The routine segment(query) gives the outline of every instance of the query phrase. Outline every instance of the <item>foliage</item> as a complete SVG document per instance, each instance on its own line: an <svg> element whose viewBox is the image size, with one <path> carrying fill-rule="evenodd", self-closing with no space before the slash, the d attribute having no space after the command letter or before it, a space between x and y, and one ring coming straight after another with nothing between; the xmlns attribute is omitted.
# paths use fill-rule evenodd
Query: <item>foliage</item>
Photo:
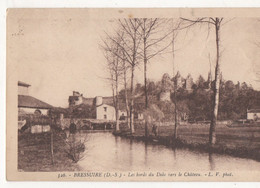
<svg viewBox="0 0 260 188"><path fill-rule="evenodd" d="M174 121L175 107L173 103L172 102L164 101L158 101L157 104L160 110L163 112L164 116L163 121Z"/></svg>
<svg viewBox="0 0 260 188"><path fill-rule="evenodd" d="M219 109L218 120L235 120L243 118L244 120L246 117L247 109L258 108L260 107L260 91L254 90L252 87L245 83L240 84L239 81L236 85L230 80L226 81L222 79L220 86L220 94ZM215 85L206 80L201 76L199 76L198 79L193 86L193 90L188 91L183 87L178 89L176 95L178 116L183 120L202 121L206 120L206 121L210 120L211 115L211 111L213 103L213 92L210 88L208 84ZM158 100L158 96L161 90L162 86L162 82L156 82L148 81L148 86L149 104L156 104L160 110L165 114L163 120L168 121L174 121L174 106L172 102L163 102ZM138 84L137 88L141 95L143 94L142 85ZM172 92L171 96L171 100L174 101L174 95ZM124 92L123 90L120 92Z"/></svg>
<svg viewBox="0 0 260 188"><path fill-rule="evenodd" d="M69 115L70 112L68 108L55 107L49 110L49 114L48 115L54 118L59 118L60 114L63 114L65 118L70 116Z"/></svg>
<svg viewBox="0 0 260 188"><path fill-rule="evenodd" d="M77 118L95 118L96 114L95 107L96 106L84 104L79 104L81 105L71 107L69 108L70 114L72 117Z"/></svg>
<svg viewBox="0 0 260 188"><path fill-rule="evenodd" d="M76 163L84 158L84 153L86 149L85 143L87 142L87 136L84 136L79 133L75 133L77 134L69 134L69 137L67 138L65 138L65 142L67 145L66 151L68 155L68 156L72 161Z"/></svg>
<svg viewBox="0 0 260 188"><path fill-rule="evenodd" d="M145 120L148 121L149 121L149 118L151 118L151 119L156 121L160 121L164 118L164 114L157 105L153 104L151 105L149 105L148 109L147 109L143 112Z"/></svg>

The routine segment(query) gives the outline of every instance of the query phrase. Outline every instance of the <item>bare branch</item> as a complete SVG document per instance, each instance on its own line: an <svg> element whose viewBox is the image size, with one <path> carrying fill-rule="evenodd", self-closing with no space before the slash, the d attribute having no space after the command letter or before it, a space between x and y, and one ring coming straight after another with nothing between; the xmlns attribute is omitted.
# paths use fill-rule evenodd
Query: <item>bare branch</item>
<svg viewBox="0 0 260 188"><path fill-rule="evenodd" d="M215 24L215 22L211 20L215 20L211 18L210 20L212 21L206 20L208 18L203 17L205 18L199 18L196 20L187 19L182 17L179 19L181 19L188 22L195 23L191 25L193 25L197 23L204 23Z"/></svg>
<svg viewBox="0 0 260 188"><path fill-rule="evenodd" d="M234 20L236 18L232 18L228 20L227 21L222 23L222 27L223 26L228 23Z"/></svg>
<svg viewBox="0 0 260 188"><path fill-rule="evenodd" d="M166 50L172 43L173 42L169 42L169 44L167 45L161 49L160 49L154 53L148 56L147 57L148 61L149 60L155 56L160 54Z"/></svg>

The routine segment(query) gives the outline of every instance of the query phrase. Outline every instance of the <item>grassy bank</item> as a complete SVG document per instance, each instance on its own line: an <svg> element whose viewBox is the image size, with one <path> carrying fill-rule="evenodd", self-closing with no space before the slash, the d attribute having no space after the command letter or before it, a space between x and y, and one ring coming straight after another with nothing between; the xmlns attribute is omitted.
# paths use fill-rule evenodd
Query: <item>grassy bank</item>
<svg viewBox="0 0 260 188"><path fill-rule="evenodd" d="M162 144L170 147L187 148L195 150L198 150L215 153L232 155L233 156L252 159L260 161L260 127L234 127L230 128L225 125L218 125L216 129L217 137L217 144L213 147L209 147L208 141L209 139L209 125L182 125L178 127L178 140L173 140L174 126L162 126L158 127L158 135L156 136L152 133L152 129L153 128L149 127L149 137L145 138L144 128L144 124L135 124L135 133L131 135L129 129L125 126L121 126L120 132L114 132L115 135L138 140L151 142L152 143Z"/></svg>
<svg viewBox="0 0 260 188"><path fill-rule="evenodd" d="M50 137L50 133L34 134L27 133L19 134L18 139L18 170L23 171L71 171L80 170L76 163L73 162L68 156L66 149L67 146L62 138L64 135L59 132L55 132L53 137L54 139L53 152L54 150L54 163L52 163Z"/></svg>

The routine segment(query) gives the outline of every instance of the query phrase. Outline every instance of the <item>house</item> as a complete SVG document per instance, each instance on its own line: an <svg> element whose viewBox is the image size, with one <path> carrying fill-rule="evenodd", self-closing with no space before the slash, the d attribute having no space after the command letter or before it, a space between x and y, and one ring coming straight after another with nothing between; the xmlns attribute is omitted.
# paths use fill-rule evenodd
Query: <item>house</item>
<svg viewBox="0 0 260 188"><path fill-rule="evenodd" d="M112 120L115 120L116 119L115 114L115 108L112 106L106 104L102 104L96 107L96 119Z"/></svg>
<svg viewBox="0 0 260 188"><path fill-rule="evenodd" d="M112 96L107 97L97 96L93 98L86 98L81 94L79 92L73 91L73 95L71 96L69 96L69 107L74 107L83 104L93 106L95 106L96 118L96 119L105 120L116 120L116 111L114 105L114 101ZM123 120L124 119L126 118L127 114L125 104L122 99L119 99L119 119ZM143 117L142 113L138 113L137 116L134 116L138 119L143 119Z"/></svg>
<svg viewBox="0 0 260 188"><path fill-rule="evenodd" d="M99 96L97 96L96 99L96 119L111 120L116 120L116 111L113 105L113 103L109 103L105 100L106 101L103 101L103 97ZM126 111L124 105L123 107L122 103L120 104L119 105L119 119L124 119L126 115Z"/></svg>
<svg viewBox="0 0 260 188"><path fill-rule="evenodd" d="M260 108L256 108L258 109L253 109L247 110L247 119L249 120L253 120L257 121L258 120L259 122L260 118Z"/></svg>
<svg viewBox="0 0 260 188"><path fill-rule="evenodd" d="M53 108L52 106L36 98L29 95L29 89L30 85L26 83L19 81L18 82L18 129L20 130L24 127L30 127L30 130L32 134L36 133L49 132L51 128L50 127L50 123L49 118L45 115L48 115L49 110ZM28 115L33 115L28 119L24 117ZM44 115L46 116L41 116Z"/></svg>
<svg viewBox="0 0 260 188"><path fill-rule="evenodd" d="M32 114L47 115L49 110L53 107L52 106L36 98L29 95L29 89L30 85L26 83L19 81L18 82L18 115L27 114Z"/></svg>

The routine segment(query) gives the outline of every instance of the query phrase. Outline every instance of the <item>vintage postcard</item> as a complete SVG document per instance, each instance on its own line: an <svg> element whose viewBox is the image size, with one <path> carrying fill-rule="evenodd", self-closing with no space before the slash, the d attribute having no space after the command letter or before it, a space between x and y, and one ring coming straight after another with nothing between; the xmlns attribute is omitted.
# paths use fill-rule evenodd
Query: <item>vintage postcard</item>
<svg viewBox="0 0 260 188"><path fill-rule="evenodd" d="M155 9L100 9L77 8L73 9L50 9L22 8L7 10L7 137L7 162L6 171L8 180L31 181L196 181L260 181L260 8L182 9L165 8Z"/></svg>

